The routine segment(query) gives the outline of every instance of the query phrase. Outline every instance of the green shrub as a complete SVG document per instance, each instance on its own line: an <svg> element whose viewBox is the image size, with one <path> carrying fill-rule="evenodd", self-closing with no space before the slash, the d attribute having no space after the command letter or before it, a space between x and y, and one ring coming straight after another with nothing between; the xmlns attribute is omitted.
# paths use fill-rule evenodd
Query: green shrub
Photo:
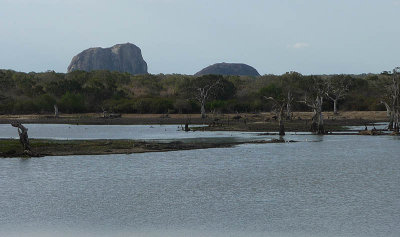
<svg viewBox="0 0 400 237"><path fill-rule="evenodd" d="M80 94L78 94L67 92L61 98L59 102L60 111L68 113L74 113L85 112L85 104L84 97Z"/></svg>

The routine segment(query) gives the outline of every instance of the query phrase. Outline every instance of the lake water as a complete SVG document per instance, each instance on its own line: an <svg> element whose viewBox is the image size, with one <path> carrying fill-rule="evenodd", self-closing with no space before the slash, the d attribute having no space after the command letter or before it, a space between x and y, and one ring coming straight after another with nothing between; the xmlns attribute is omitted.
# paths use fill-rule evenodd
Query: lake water
<svg viewBox="0 0 400 237"><path fill-rule="evenodd" d="M0 159L0 236L271 236L275 237L316 236L400 236L400 138L390 136L320 136L290 134L288 138L301 142L278 144L247 144L229 148L121 155L50 157L27 159ZM239 139L259 139L256 133L226 132L177 132L177 126L79 126L68 128L72 125L27 125L30 137L67 138L82 139L86 138L194 139L211 139L218 136L220 140L231 137ZM9 125L0 125L0 137L15 137L16 130ZM265 140L274 136L260 136Z"/></svg>

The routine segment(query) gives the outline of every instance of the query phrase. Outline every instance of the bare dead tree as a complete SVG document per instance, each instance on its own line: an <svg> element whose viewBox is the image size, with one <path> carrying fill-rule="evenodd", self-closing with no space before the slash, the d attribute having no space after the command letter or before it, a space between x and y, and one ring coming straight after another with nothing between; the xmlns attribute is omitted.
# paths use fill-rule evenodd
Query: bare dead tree
<svg viewBox="0 0 400 237"><path fill-rule="evenodd" d="M273 102L273 106L272 108L277 118L279 125L279 134L280 136L284 136L285 134L285 130L283 121L284 117L284 112L285 108L287 105L287 100L285 99L281 99L281 100L273 98L274 97L268 97L264 96L264 98Z"/></svg>
<svg viewBox="0 0 400 237"><path fill-rule="evenodd" d="M384 92L382 96L382 100L380 101L385 107L387 111L387 114L389 118L389 123L388 128L389 130L393 130L395 133L399 133L399 128L400 106L400 67L396 67L391 75L391 77L384 86Z"/></svg>
<svg viewBox="0 0 400 237"><path fill-rule="evenodd" d="M55 115L54 113L55 118L58 118L59 116L59 110L57 105L54 105L54 111Z"/></svg>
<svg viewBox="0 0 400 237"><path fill-rule="evenodd" d="M10 124L14 127L18 128L18 132L20 140L20 142L23 148L25 154L31 154L31 150L29 140L27 131L29 130L21 124L21 123L17 121L14 121Z"/></svg>
<svg viewBox="0 0 400 237"><path fill-rule="evenodd" d="M390 117L391 117L391 111L390 107L385 101L381 100L380 103L381 105L382 103L385 107L387 112L387 116Z"/></svg>
<svg viewBox="0 0 400 237"><path fill-rule="evenodd" d="M394 114L394 109L393 111L391 107L386 101L382 100L379 102L384 105L386 109L387 113L387 116L389 119L388 129L391 130L393 130Z"/></svg>
<svg viewBox="0 0 400 237"><path fill-rule="evenodd" d="M287 97L286 110L286 115L287 119L291 120L293 116L292 107L291 108L294 98L291 90L290 89L287 93Z"/></svg>
<svg viewBox="0 0 400 237"><path fill-rule="evenodd" d="M324 128L324 124L322 112L323 96L318 94L315 98L309 99L305 96L304 100L300 102L302 102L312 109L314 114L312 118L311 131L316 133L319 134L324 134L325 132Z"/></svg>
<svg viewBox="0 0 400 237"><path fill-rule="evenodd" d="M325 134L323 117L322 110L323 100L326 93L326 84L318 77L314 76L310 76L308 81L306 82L307 84L308 91L305 92L304 100L298 101L305 104L312 109L314 114L312 118L311 131L318 134Z"/></svg>
<svg viewBox="0 0 400 237"><path fill-rule="evenodd" d="M338 114L337 105L339 100L343 99L346 96L350 86L351 81L343 75L339 75L332 78L331 78L326 81L327 86L327 89L325 93L326 97L333 101L334 105L334 114Z"/></svg>
<svg viewBox="0 0 400 237"><path fill-rule="evenodd" d="M205 75L207 76L203 76L196 78L193 79L191 84L188 88L188 92L190 97L194 98L200 105L201 109L201 116L203 119L206 118L206 110L205 108L206 104L210 99L211 98L215 96L218 91L218 90L222 89L222 81L223 77L222 76L210 75Z"/></svg>
<svg viewBox="0 0 400 237"><path fill-rule="evenodd" d="M285 93L287 97L286 102L286 119L291 120L293 116L292 105L294 100L297 82L298 84L303 76L300 73L292 71L285 73L281 78L283 79L280 81L283 92L284 93Z"/></svg>
<svg viewBox="0 0 400 237"><path fill-rule="evenodd" d="M390 90L392 97L393 119L393 129L395 133L399 133L399 126L400 106L400 67L398 67L393 70L392 81L392 83L390 89Z"/></svg>
<svg viewBox="0 0 400 237"><path fill-rule="evenodd" d="M279 124L279 135L283 136L284 134L285 136L285 127L283 123L283 122L285 118L284 113L285 115L285 109L288 109L288 103L292 101L292 97L288 96L288 91L284 80L280 80L276 83L272 83L266 87L265 87L259 91L263 96L263 98L267 100L272 102L272 112L275 113L275 117ZM285 119L290 119L287 115ZM286 73L285 76L287 75Z"/></svg>
<svg viewBox="0 0 400 237"><path fill-rule="evenodd" d="M195 90L197 90L197 92L195 96L196 100L200 103L201 107L201 117L205 119L206 115L205 105L210 95L210 93L213 89L219 85L219 81L217 81L211 84L207 85L206 85L203 87L199 87Z"/></svg>

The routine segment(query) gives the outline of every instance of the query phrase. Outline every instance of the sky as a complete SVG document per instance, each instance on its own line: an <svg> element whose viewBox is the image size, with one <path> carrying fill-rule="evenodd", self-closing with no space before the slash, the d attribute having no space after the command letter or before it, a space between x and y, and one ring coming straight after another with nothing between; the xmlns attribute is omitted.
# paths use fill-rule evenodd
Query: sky
<svg viewBox="0 0 400 237"><path fill-rule="evenodd" d="M156 74L165 73L193 74L211 64L222 62L245 63L254 67L262 74L281 74L291 70L306 74L342 74L378 73L400 66L400 0L112 0L0 0L0 68L26 72L40 72L51 70L58 72L65 72L73 56L90 47L110 47L116 44L130 42L141 48L143 57L147 63L149 73Z"/></svg>

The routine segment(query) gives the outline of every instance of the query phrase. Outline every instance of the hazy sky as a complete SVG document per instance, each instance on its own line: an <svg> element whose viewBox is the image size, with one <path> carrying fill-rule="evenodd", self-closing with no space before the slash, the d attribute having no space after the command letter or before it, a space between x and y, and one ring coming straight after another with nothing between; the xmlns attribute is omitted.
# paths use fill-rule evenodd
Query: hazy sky
<svg viewBox="0 0 400 237"><path fill-rule="evenodd" d="M362 73L379 72L400 66L400 0L0 0L0 68L27 72L32 71L39 72L49 70L65 72L73 56L90 47L110 47L118 43L132 42L141 48L150 73L172 73L193 74L208 65L219 62L239 62L248 64L256 68L260 74L281 74L287 71L297 71L304 74Z"/></svg>

